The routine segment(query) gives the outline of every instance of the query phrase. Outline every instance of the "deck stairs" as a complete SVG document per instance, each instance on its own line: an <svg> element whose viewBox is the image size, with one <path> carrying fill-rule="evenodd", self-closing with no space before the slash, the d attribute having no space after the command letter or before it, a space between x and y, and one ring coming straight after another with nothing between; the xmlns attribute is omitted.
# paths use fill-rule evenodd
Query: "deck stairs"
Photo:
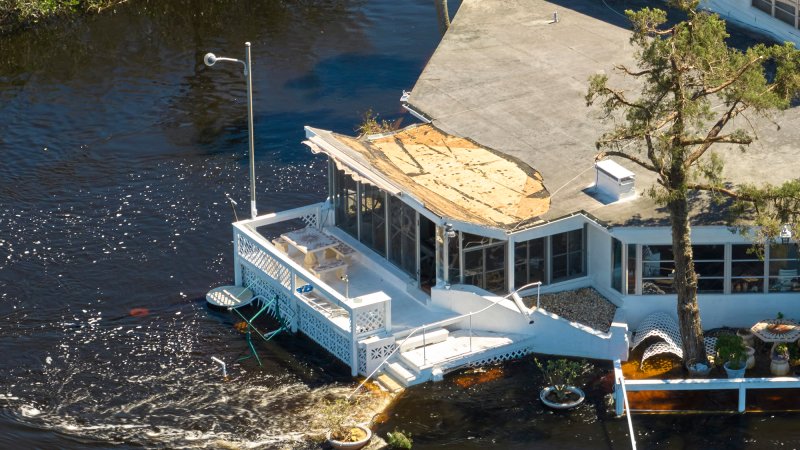
<svg viewBox="0 0 800 450"><path fill-rule="evenodd" d="M445 373L472 365L495 362L520 356L531 351L529 336L519 336L480 330L470 330L440 328L425 332L424 340L422 335L415 335L403 341L404 337L396 340L402 343L399 351L388 358L376 380L387 390L391 392L428 381L440 381Z"/></svg>

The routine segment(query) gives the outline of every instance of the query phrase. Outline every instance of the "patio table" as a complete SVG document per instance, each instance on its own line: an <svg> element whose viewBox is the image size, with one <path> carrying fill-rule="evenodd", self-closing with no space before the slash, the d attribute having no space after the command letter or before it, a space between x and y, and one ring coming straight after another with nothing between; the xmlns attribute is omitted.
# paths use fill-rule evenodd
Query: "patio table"
<svg viewBox="0 0 800 450"><path fill-rule="evenodd" d="M315 265L319 258L317 255L323 255L325 250L336 246L338 242L318 229L310 227L292 231L280 235L287 243L301 252L305 255L304 262L306 267L311 267Z"/></svg>
<svg viewBox="0 0 800 450"><path fill-rule="evenodd" d="M758 322L750 328L754 335L764 342L779 343L787 343L797 341L800 336L800 324L792 320L786 319L769 319Z"/></svg>

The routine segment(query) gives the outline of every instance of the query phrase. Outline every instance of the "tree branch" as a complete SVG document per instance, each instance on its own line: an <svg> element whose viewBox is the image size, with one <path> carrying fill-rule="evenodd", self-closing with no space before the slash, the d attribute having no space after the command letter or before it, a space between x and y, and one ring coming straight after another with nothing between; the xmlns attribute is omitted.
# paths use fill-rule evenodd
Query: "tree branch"
<svg viewBox="0 0 800 450"><path fill-rule="evenodd" d="M761 61L765 57L761 56L758 56L741 67L734 75L734 76L725 81L721 84L715 87L711 88L707 88L698 92L693 96L692 100L695 100L701 97L708 96L723 90L738 80L751 66L757 62Z"/></svg>
<svg viewBox="0 0 800 450"><path fill-rule="evenodd" d="M743 111L747 109L748 105L738 108L740 101L736 100L731 106L727 112L716 122L707 135L705 142L688 156L684 164L687 169L696 161L715 143L714 139L718 136L719 133L729 121L731 119Z"/></svg>
<svg viewBox="0 0 800 450"><path fill-rule="evenodd" d="M740 200L751 200L743 196L735 191L729 189L701 183L687 183L686 188L693 190L707 191L711 192L720 193L732 198Z"/></svg>
<svg viewBox="0 0 800 450"><path fill-rule="evenodd" d="M614 90L606 86L604 86L602 90L604 94L610 94L618 102L626 106L634 108L645 109L644 106L628 101L627 99L621 91Z"/></svg>
<svg viewBox="0 0 800 450"><path fill-rule="evenodd" d="M653 73L653 69L648 69L637 72L633 72L625 66L623 65L619 65L615 66L616 69L621 71L630 76L637 77L644 75Z"/></svg>
<svg viewBox="0 0 800 450"><path fill-rule="evenodd" d="M739 144L746 145L752 143L752 138L748 137L742 138L737 138L730 134L719 136L710 138L708 137L704 138L686 139L682 138L681 143L686 146L704 144L710 141L712 143L726 143Z"/></svg>

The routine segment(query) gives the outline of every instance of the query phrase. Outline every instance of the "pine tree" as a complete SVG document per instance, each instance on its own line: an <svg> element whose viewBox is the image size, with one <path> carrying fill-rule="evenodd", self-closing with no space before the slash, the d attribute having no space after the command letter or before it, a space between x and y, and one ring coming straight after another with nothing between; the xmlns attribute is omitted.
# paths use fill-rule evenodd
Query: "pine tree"
<svg viewBox="0 0 800 450"><path fill-rule="evenodd" d="M586 99L588 105L598 103L607 117L615 119L617 125L598 140L598 159L607 156L624 158L656 174L657 184L650 189L651 196L668 210L675 263L674 284L677 295L677 307L685 359L697 361L706 361L697 297L697 275L695 271L690 234L690 214L689 196L699 191L705 192L713 199L727 198L725 205L734 218L742 229L752 229L761 237L775 237L783 224L792 224L797 236L797 219L800 214L800 178L778 186L734 185L722 179L723 154L733 148L746 148L756 137L755 129L732 128L733 119L746 113L765 116L774 111L789 108L792 100L800 95L800 53L790 44L769 46L760 44L743 51L729 47L724 40L728 37L725 23L717 15L697 10L699 0L670 0L669 5L684 12L686 19L669 27L665 10L649 8L625 13L634 25L631 43L635 46L637 67L616 66L623 75L634 79L639 89L638 95L630 96L625 90L612 88L606 75L592 75ZM766 77L765 64L774 66L774 74ZM719 148L721 153L711 152L712 148Z"/></svg>

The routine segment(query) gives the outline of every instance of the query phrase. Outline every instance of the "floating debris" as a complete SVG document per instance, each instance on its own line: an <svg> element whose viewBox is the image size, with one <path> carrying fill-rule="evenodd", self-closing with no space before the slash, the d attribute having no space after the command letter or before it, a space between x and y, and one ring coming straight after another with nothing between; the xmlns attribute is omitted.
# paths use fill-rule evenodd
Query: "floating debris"
<svg viewBox="0 0 800 450"><path fill-rule="evenodd" d="M149 309L145 308L132 308L129 313L131 317L143 317L149 315Z"/></svg>

